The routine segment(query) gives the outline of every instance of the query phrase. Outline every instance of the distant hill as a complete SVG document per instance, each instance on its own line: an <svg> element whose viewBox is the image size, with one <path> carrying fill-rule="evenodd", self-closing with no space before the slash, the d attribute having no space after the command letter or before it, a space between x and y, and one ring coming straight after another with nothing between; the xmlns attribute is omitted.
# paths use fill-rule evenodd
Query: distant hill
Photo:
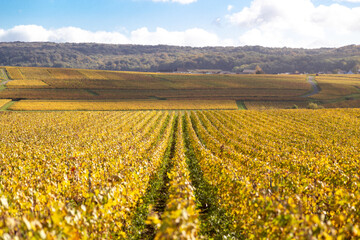
<svg viewBox="0 0 360 240"><path fill-rule="evenodd" d="M321 72L330 73L336 73L340 71L350 71L357 72L360 68L360 45L352 45L339 48L306 49L284 48L268 48L257 46L231 47L208 47L200 48L169 46L162 45L154 46L128 45L99 44L85 43L78 44L72 43L37 43L12 42L8 43L0 43L0 66L19 66L77 68L112 70L143 71L167 71L198 69L220 69L224 71L240 72L246 69L254 69L258 65L267 73L301 72L314 73Z"/></svg>

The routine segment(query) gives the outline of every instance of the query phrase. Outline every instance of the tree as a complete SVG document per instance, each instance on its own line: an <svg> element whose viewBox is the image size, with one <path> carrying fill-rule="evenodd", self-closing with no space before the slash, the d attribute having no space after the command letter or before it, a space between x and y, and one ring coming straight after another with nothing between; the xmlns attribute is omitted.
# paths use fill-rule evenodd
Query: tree
<svg viewBox="0 0 360 240"><path fill-rule="evenodd" d="M241 73L244 69L242 67L236 66L231 70L236 73Z"/></svg>
<svg viewBox="0 0 360 240"><path fill-rule="evenodd" d="M264 72L258 64L255 69L257 75L258 74L264 74Z"/></svg>

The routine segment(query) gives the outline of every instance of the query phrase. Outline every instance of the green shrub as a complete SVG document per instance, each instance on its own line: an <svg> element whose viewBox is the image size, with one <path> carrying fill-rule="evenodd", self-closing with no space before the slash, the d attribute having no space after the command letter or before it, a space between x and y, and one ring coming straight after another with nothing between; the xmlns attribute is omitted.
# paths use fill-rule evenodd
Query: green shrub
<svg viewBox="0 0 360 240"><path fill-rule="evenodd" d="M323 109L324 107L320 105L319 105L316 103L309 103L307 107L309 109Z"/></svg>

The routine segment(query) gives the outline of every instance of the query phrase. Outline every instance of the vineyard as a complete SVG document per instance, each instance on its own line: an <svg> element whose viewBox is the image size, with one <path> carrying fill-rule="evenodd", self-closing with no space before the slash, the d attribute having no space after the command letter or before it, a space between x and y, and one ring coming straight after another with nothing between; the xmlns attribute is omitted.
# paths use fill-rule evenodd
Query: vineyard
<svg viewBox="0 0 360 240"><path fill-rule="evenodd" d="M12 88L20 88L43 87L48 86L47 84L42 81L38 80L16 80L12 81L11 80L8 84L7 82L7 87Z"/></svg>
<svg viewBox="0 0 360 240"><path fill-rule="evenodd" d="M335 99L344 96L359 95L359 90L360 86L359 82L360 78L360 75L356 74L350 75L343 75L334 74L330 75L320 75L316 77L317 82L319 83L322 89L321 93L315 96L318 99Z"/></svg>
<svg viewBox="0 0 360 240"><path fill-rule="evenodd" d="M258 110L277 109L289 109L294 108L292 109L301 108L306 108L308 104L306 101L246 101L245 104L246 108L250 110Z"/></svg>
<svg viewBox="0 0 360 240"><path fill-rule="evenodd" d="M243 103L243 108L254 110L304 108L309 108L309 103L316 103L319 107L332 108L354 108L359 107L360 95L360 78L358 74L349 75L331 74L321 74L317 76L303 75L278 75L256 74L252 75L232 74L197 74L175 73L133 72L78 69L44 68L30 67L0 67L0 99L27 100L36 100L40 102L34 102L33 108L39 110L40 103L48 102L45 110L120 110L173 109L227 109L231 107L207 107L207 104L197 104L197 107L184 107L183 101L193 100L212 101L215 106L217 101L235 101ZM134 107L119 105L118 101L133 101L139 101L166 100L171 102L158 102L155 107L147 104ZM14 104L13 109L31 108L27 102ZM63 106L53 104L53 100L64 101ZM173 105L171 101L179 101L178 106ZM97 101L96 105L92 105L92 101ZM107 102L104 107L103 101Z"/></svg>
<svg viewBox="0 0 360 240"><path fill-rule="evenodd" d="M111 71L76 69L36 68L16 67L6 67L9 78L13 80L30 81L43 81L49 88L94 89L165 89L193 89L216 88L245 88L276 89L283 90L283 89L303 91L310 90L308 85L304 80L306 76L296 75L287 76L285 75L239 75L232 74L226 75L206 74L175 74L131 72Z"/></svg>
<svg viewBox="0 0 360 240"><path fill-rule="evenodd" d="M136 99L147 100L151 99L184 100L261 100L300 101L304 100L301 96L312 90L310 85L306 81L306 75L251 75L221 74L200 74L164 73L107 71L101 70L67 69L24 67L2 67L0 72L7 75L9 81L4 85L5 89L0 90L0 98L7 99L50 100L119 100Z"/></svg>
<svg viewBox="0 0 360 240"><path fill-rule="evenodd" d="M240 239L360 239L360 109L324 109L319 110L215 111L145 111L99 112L0 112L0 236L5 239L170 239Z"/></svg>
<svg viewBox="0 0 360 240"><path fill-rule="evenodd" d="M11 99L0 99L0 109L8 103L11 102Z"/></svg>
<svg viewBox="0 0 360 240"><path fill-rule="evenodd" d="M96 111L112 110L175 110L181 109L188 110L196 109L209 110L219 109L226 110L234 110L238 108L235 101L229 100L176 100L141 100L109 101L63 101L55 100L51 101L33 100L24 100L17 102L10 107L9 110L27 111L31 111L35 110L39 111L58 110L98 110Z"/></svg>

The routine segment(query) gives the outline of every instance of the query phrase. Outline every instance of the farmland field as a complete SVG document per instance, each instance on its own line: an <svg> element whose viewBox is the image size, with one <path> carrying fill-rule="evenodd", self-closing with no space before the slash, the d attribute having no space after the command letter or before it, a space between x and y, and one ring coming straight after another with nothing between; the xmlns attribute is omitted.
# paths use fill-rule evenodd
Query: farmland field
<svg viewBox="0 0 360 240"><path fill-rule="evenodd" d="M316 98L321 99L332 99L354 94L359 94L360 82L360 75L356 74L352 74L354 75L321 75L316 77L316 79L322 89L321 93L317 95L316 94Z"/></svg>
<svg viewBox="0 0 360 240"><path fill-rule="evenodd" d="M235 101L231 100L155 100L113 101L108 102L106 101L67 101L55 100L51 101L37 100L24 100L17 102L10 107L9 110L27 111L38 110L36 111L45 110L45 111L52 110L164 110L181 109L185 110L198 109L207 110L222 109L233 110L238 108Z"/></svg>
<svg viewBox="0 0 360 240"><path fill-rule="evenodd" d="M177 74L122 72L94 70L73 69L36 68L16 67L4 67L2 72L6 72L10 80L6 85L7 88L0 92L0 98L39 100L107 100L140 99L200 100L302 100L301 96L310 91L312 87L306 81L306 76L296 75L292 76L276 75L220 75L198 74Z"/></svg>
<svg viewBox="0 0 360 240"><path fill-rule="evenodd" d="M0 126L0 235L4 238L82 239L86 238L165 239L170 236L179 238L252 239L356 239L360 237L360 157L360 109L324 109L318 110L217 111L192 111L52 112L2 112Z"/></svg>
<svg viewBox="0 0 360 240"><path fill-rule="evenodd" d="M42 68L5 67L9 75L10 79L17 80L40 80L49 85L49 88L55 88L106 89L197 89L216 88L214 89L229 88L275 89L283 90L288 89L307 91L311 88L304 80L306 76L296 75L291 76L279 75L220 75L188 74L141 73L131 72L119 72L95 70L62 69Z"/></svg>
<svg viewBox="0 0 360 240"><path fill-rule="evenodd" d="M319 93L311 97L311 99L319 103L323 106L327 108L360 108L360 74L351 74L349 75L322 75L316 76L316 80L321 90Z"/></svg>
<svg viewBox="0 0 360 240"><path fill-rule="evenodd" d="M12 99L0 99L0 109L6 104L12 101L10 100Z"/></svg>
<svg viewBox="0 0 360 240"><path fill-rule="evenodd" d="M306 101L245 101L245 107L250 110L257 110L276 109L282 109L301 108L306 108L308 104Z"/></svg>
<svg viewBox="0 0 360 240"><path fill-rule="evenodd" d="M22 88L34 88L48 86L47 84L40 80L14 80L7 83L7 87Z"/></svg>
<svg viewBox="0 0 360 240"><path fill-rule="evenodd" d="M302 75L203 75L122 72L75 69L5 67L0 69L0 239L173 239L360 239L360 152L360 109L276 110L286 108L319 108L360 107L360 80L358 76L324 75L310 77ZM320 91L313 91L317 85Z"/></svg>
<svg viewBox="0 0 360 240"><path fill-rule="evenodd" d="M102 70L68 69L21 67L1 67L0 71L3 82L0 86L0 99L31 100L39 100L44 101L53 100L74 101L69 110L98 109L94 107L85 107L81 106L77 109L73 107L80 102L86 101L113 102L112 106L117 105L119 100L124 101L132 100L137 101L159 100L180 101L194 100L229 101L243 102L246 109L281 109L297 107L306 109L311 102L327 108L359 107L360 91L360 75L322 75L310 77L303 75L266 75L206 74L162 73L106 71ZM312 94L314 90L308 79L315 81L320 91ZM109 107L100 109L115 110L120 108ZM151 107L146 107L142 109L156 109ZM141 109L133 106L132 110ZM158 109L166 109L166 107L158 107ZM181 102L178 109L189 109L187 108L180 108Z"/></svg>

